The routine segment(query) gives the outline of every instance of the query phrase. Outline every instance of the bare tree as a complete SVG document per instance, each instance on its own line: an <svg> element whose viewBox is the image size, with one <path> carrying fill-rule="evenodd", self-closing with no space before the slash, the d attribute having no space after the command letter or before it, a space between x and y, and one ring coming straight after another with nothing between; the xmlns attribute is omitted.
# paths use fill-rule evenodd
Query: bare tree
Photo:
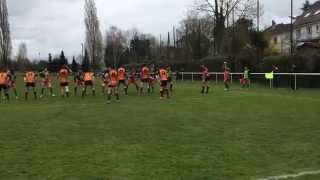
<svg viewBox="0 0 320 180"><path fill-rule="evenodd" d="M210 15L214 20L215 26L214 24L215 30L214 28L215 48L216 52L219 53L221 52L223 45L223 39L225 34L226 24L228 25L228 20L230 16L235 14L235 11L241 12L242 14L246 12L250 9L249 6L252 6L252 0L200 0L196 5L196 9L199 11L204 12Z"/></svg>
<svg viewBox="0 0 320 180"><path fill-rule="evenodd" d="M94 0L85 0L85 16L86 36L86 41L85 46L88 52L90 60L90 62L95 70L100 68L102 64L103 55L103 51L102 34L100 30L99 20L98 19L96 6Z"/></svg>
<svg viewBox="0 0 320 180"><path fill-rule="evenodd" d="M30 64L30 61L28 60L27 53L27 45L25 43L21 43L19 46L17 57L18 70L22 71L21 72L25 71Z"/></svg>
<svg viewBox="0 0 320 180"><path fill-rule="evenodd" d="M114 68L117 68L118 64L119 65L121 57L129 48L129 42L128 40L129 32L124 31L120 29L115 26L111 26L109 30L107 31L106 32L106 38L105 45L106 43L105 54L105 64L108 65L113 64Z"/></svg>
<svg viewBox="0 0 320 180"><path fill-rule="evenodd" d="M0 64L6 67L9 66L12 48L10 32L10 27L8 17L8 12L6 0L0 0Z"/></svg>

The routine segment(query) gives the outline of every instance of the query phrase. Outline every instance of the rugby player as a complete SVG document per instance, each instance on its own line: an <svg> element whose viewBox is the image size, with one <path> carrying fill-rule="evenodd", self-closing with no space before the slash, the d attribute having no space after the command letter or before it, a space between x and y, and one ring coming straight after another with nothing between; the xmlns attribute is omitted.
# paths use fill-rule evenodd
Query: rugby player
<svg viewBox="0 0 320 180"><path fill-rule="evenodd" d="M6 99L9 100L8 86L8 82L9 80L7 72L3 69L0 69L0 102L2 98L1 95L2 97L2 90L3 92L3 93Z"/></svg>
<svg viewBox="0 0 320 180"><path fill-rule="evenodd" d="M128 87L127 78L126 69L124 67L120 67L118 70L118 82L119 80L118 85L118 92L121 84L122 85L123 85L125 93L125 95L128 95Z"/></svg>
<svg viewBox="0 0 320 180"><path fill-rule="evenodd" d="M111 69L110 70L108 76L108 86L107 99L107 103L110 104L111 102L111 97L112 95L116 96L116 99L118 103L119 101L120 100L117 86L118 86L118 74L117 70Z"/></svg>
<svg viewBox="0 0 320 180"><path fill-rule="evenodd" d="M201 66L202 70L202 88L201 92L202 94L206 92L208 95L210 87L209 86L210 77L208 68L204 65Z"/></svg>
<svg viewBox="0 0 320 180"><path fill-rule="evenodd" d="M83 97L87 94L86 93L88 86L90 87L92 91L92 95L95 96L95 92L94 81L93 83L95 76L94 78L94 73L92 71L88 70L89 71L84 72L84 76L83 81L84 79L84 85L82 93L82 97Z"/></svg>
<svg viewBox="0 0 320 180"><path fill-rule="evenodd" d="M58 76L60 83L60 93L61 97L65 97L65 96L69 97L69 76L71 72L72 74L72 70L68 67L69 66L63 65L60 70L58 74Z"/></svg>
<svg viewBox="0 0 320 180"><path fill-rule="evenodd" d="M34 99L37 99L36 85L37 77L36 73L34 71L30 70L31 71L27 71L25 74L24 80L25 84L25 100L28 100L28 95L30 91L32 91L34 95Z"/></svg>
<svg viewBox="0 0 320 180"><path fill-rule="evenodd" d="M44 95L45 90L48 89L50 93L51 96L54 97L55 97L55 94L53 92L52 82L52 78L47 68L45 68L40 74L42 77L42 86L40 98L42 98Z"/></svg>

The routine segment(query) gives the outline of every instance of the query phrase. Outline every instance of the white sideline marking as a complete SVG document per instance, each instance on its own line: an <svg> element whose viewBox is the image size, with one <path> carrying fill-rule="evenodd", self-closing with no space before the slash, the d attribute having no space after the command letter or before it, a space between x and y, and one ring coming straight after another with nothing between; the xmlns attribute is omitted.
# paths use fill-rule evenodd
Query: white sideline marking
<svg viewBox="0 0 320 180"><path fill-rule="evenodd" d="M279 180L292 178L296 178L308 175L316 175L320 174L320 170L316 170L318 171L309 171L301 172L297 174L290 174L278 176L272 176L265 178L261 178L257 180Z"/></svg>

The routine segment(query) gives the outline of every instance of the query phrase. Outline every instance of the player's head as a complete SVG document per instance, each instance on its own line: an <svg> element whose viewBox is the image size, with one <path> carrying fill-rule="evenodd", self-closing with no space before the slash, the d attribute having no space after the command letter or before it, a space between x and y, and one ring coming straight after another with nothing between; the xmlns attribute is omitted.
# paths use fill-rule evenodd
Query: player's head
<svg viewBox="0 0 320 180"><path fill-rule="evenodd" d="M243 68L246 70L248 70L248 67L246 66Z"/></svg>
<svg viewBox="0 0 320 180"><path fill-rule="evenodd" d="M146 64L142 64L141 68L142 66L142 68L146 67Z"/></svg>

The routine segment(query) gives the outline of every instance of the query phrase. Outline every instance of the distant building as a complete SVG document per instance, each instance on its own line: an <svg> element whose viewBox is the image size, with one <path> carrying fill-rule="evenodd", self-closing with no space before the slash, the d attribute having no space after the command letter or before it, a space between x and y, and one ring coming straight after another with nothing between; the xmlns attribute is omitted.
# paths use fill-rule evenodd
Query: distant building
<svg viewBox="0 0 320 180"><path fill-rule="evenodd" d="M309 9L301 15L297 17L294 23L294 38L297 43L314 42L319 43L320 41L320 1L317 1L309 7Z"/></svg>
<svg viewBox="0 0 320 180"><path fill-rule="evenodd" d="M276 22L274 21L272 21L272 26L266 29L265 32L268 37L269 41L269 43L273 49L277 51L278 53L285 54L290 53L290 24L276 24Z"/></svg>
<svg viewBox="0 0 320 180"><path fill-rule="evenodd" d="M310 44L311 43L320 43L320 1L317 1L309 7L307 11L304 12L300 15L296 17L293 26L293 37L294 43L297 47L301 46L306 43ZM272 26L266 29L265 32L269 39L270 45L280 53L283 54L290 53L290 24L276 24L273 20Z"/></svg>

